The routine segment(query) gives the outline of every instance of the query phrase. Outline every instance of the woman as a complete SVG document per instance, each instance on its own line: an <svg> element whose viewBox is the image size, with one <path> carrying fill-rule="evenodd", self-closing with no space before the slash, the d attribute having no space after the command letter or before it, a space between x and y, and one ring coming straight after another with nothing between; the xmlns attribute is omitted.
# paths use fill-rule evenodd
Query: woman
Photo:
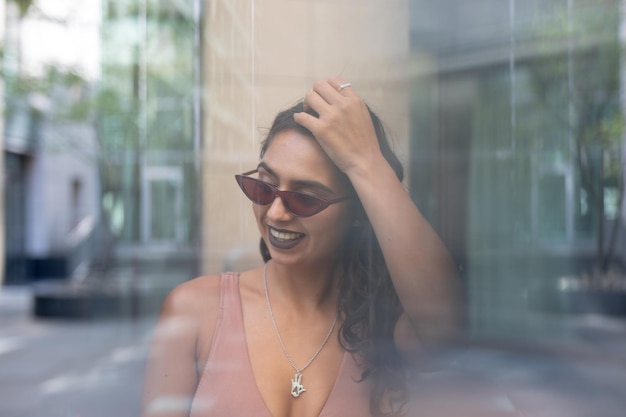
<svg viewBox="0 0 626 417"><path fill-rule="evenodd" d="M262 147L260 162L255 170L236 176L242 191L251 199L261 238L265 266L238 274L196 278L175 288L165 301L153 341L144 390L143 416L262 416L266 417L353 416L399 414L406 399L406 364L415 363L424 349L448 339L459 322L456 270L447 250L402 188L402 167L391 151L378 117L372 114L348 82L335 78L317 82L301 104L278 115Z"/></svg>

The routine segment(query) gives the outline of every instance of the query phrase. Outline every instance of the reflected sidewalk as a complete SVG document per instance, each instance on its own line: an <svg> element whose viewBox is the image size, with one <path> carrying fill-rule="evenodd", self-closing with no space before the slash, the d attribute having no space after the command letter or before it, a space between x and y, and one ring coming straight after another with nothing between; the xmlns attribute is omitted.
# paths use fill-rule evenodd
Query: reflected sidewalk
<svg viewBox="0 0 626 417"><path fill-rule="evenodd" d="M151 299L152 305L140 305L137 314L127 314L133 309L127 309L121 314L104 317L85 317L78 319L40 318L33 314L33 286L18 286L0 287L0 387L0 415L10 417L55 417L80 416L99 417L139 415L141 392L148 347L162 296L174 286L192 277L189 268L181 268L176 265L169 267L157 263L153 265L128 263L117 266L102 277L111 286L126 292L135 285L147 294L159 295Z"/></svg>
<svg viewBox="0 0 626 417"><path fill-rule="evenodd" d="M473 343L448 351L446 366L439 371L422 373L412 382L410 416L443 417L453 416L474 417L585 417L596 415L607 417L621 417L626 407L626 326L625 320L596 316L577 316L561 322L570 338L558 343L531 340L526 344L515 342ZM0 289L0 393L0 416L42 417L138 415L147 348L155 320L154 315L96 320L51 320L32 317L29 287L9 287Z"/></svg>

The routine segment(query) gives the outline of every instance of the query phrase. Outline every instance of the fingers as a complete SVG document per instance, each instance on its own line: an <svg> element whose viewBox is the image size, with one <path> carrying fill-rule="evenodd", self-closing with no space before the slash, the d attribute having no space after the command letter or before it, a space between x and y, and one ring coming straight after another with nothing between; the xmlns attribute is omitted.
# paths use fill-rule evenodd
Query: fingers
<svg viewBox="0 0 626 417"><path fill-rule="evenodd" d="M319 114L323 114L329 104L320 94L313 90L311 90L305 95L304 102L304 111L313 110Z"/></svg>
<svg viewBox="0 0 626 417"><path fill-rule="evenodd" d="M335 104L341 102L346 97L354 96L356 95L351 83L339 77L334 77L327 80L319 81L314 84L313 90L319 93L330 104Z"/></svg>
<svg viewBox="0 0 626 417"><path fill-rule="evenodd" d="M332 105L340 102L343 96L337 91L338 87L332 84L331 84L330 80L319 80L314 83L312 91L313 91L320 95L327 103Z"/></svg>
<svg viewBox="0 0 626 417"><path fill-rule="evenodd" d="M317 124L319 123L319 119L318 119L312 115L305 112L302 112L294 114L294 118L295 122L299 124L308 130L312 132L316 130Z"/></svg>
<svg viewBox="0 0 626 417"><path fill-rule="evenodd" d="M311 109L315 111L319 114L323 113L327 106L338 105L347 97L356 96L351 84L338 77L334 77L327 80L320 80L315 82L313 88L305 95L304 106L305 111Z"/></svg>
<svg viewBox="0 0 626 417"><path fill-rule="evenodd" d="M351 84L345 80L339 77L333 77L328 80L329 84L341 95L345 97L355 96L356 94Z"/></svg>
<svg viewBox="0 0 626 417"><path fill-rule="evenodd" d="M305 111L294 114L294 121L310 131L326 153L339 169L345 172L355 165L354 161L366 154L365 150L371 148L377 149L376 142L376 136L373 129L371 118L364 103L348 82L338 77L317 81L312 88L306 95L304 101L304 108L314 110L317 115L311 115Z"/></svg>

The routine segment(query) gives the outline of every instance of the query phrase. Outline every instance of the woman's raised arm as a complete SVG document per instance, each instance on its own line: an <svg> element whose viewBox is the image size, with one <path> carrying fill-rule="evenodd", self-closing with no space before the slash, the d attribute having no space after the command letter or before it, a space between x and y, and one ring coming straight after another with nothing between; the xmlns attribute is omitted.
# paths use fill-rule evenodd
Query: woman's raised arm
<svg viewBox="0 0 626 417"><path fill-rule="evenodd" d="M457 269L446 247L415 205L381 152L371 118L366 105L350 86L337 91L344 81L338 78L327 80L318 82L305 98L305 106L318 112L319 118L305 113L297 113L294 120L311 131L330 158L351 180L377 237L395 288L405 312L397 324L408 328L396 330L396 341L401 349L417 341L405 340L412 333L418 338L421 345L439 344L454 334L460 323L460 294Z"/></svg>

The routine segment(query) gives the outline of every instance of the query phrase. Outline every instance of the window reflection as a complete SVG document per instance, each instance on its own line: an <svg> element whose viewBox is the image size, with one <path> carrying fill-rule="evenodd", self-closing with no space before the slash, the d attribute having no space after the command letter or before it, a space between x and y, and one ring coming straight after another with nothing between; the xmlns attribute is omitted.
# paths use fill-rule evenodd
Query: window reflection
<svg viewBox="0 0 626 417"><path fill-rule="evenodd" d="M457 386L447 381L425 387L466 398L467 374L486 382L486 396L500 405L501 415L553 413L559 406L571 415L620 415L611 407L623 408L623 344L626 340L626 229L623 76L623 5L618 0L481 0L337 2L245 1L102 0L93 2L42 0L29 2L10 0L4 3L3 90L3 278L0 290L0 370L0 383L26 382L0 394L0 415L97 415L97 403L105 416L118 413L110 398L122 397L118 415L137 415L147 343L162 299L172 287L200 273L216 273L224 268L243 269L260 262L254 221L231 176L256 162L258 143L271 116L303 95L313 79L342 73L358 86L389 122L408 172L407 187L417 206L441 234L462 269L468 324L464 340L452 353ZM23 396L33 388L41 396L36 402ZM53 300L36 307L41 293ZM590 397L589 403L573 398L582 392ZM47 363L30 369L44 356Z"/></svg>

